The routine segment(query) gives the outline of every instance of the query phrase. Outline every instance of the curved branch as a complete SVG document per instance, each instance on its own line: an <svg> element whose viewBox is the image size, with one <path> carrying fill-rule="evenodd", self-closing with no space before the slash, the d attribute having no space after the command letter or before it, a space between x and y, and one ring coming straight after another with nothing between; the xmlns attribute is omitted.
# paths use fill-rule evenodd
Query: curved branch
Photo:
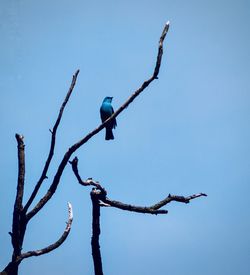
<svg viewBox="0 0 250 275"><path fill-rule="evenodd" d="M51 141L49 153L43 170L41 176L36 185L29 199L24 208L24 210L25 214L32 203L39 190L41 186L43 181L47 178L47 174L50 163L54 154L54 150L55 146L57 129L60 123L63 113L65 107L73 91L74 87L76 83L77 77L79 73L78 69L73 76L72 79L71 85L61 106L57 119L53 128L53 130L50 130L51 134Z"/></svg>
<svg viewBox="0 0 250 275"><path fill-rule="evenodd" d="M80 176L78 170L78 158L76 157L71 161L68 162L72 165L72 169L79 183L80 184L84 186L93 186L97 189L100 190L106 197L107 192L106 191L99 183L100 182L95 181L91 178L86 179L88 180L83 181Z"/></svg>
<svg viewBox="0 0 250 275"><path fill-rule="evenodd" d="M149 79L143 83L141 87L132 94L129 98L112 116L99 126L79 141L72 145L65 154L59 166L55 175L52 183L47 192L44 196L37 204L27 215L27 219L29 220L38 213L54 194L60 181L60 179L66 165L73 153L95 135L101 131L109 122L111 120L119 115L141 92L145 90L145 89L153 80L157 79L161 63L163 51L163 43L169 28L169 22L167 22L160 37L158 51L157 59L153 75Z"/></svg>
<svg viewBox="0 0 250 275"><path fill-rule="evenodd" d="M163 206L158 207L150 206L148 207L138 206L127 204L118 201L107 199L109 198L105 198L105 200L103 200L104 203L109 205L113 207L128 211L140 213L149 214L156 214L154 215L161 214L167 214L168 212L168 210L164 210L158 209Z"/></svg>
<svg viewBox="0 0 250 275"><path fill-rule="evenodd" d="M71 227L73 220L73 211L71 203L68 202L68 221L65 229L61 237L54 243L42 249L33 251L29 251L25 253L22 253L18 259L18 261L21 261L26 258L34 256L39 256L50 252L57 248L65 241L69 234L71 229Z"/></svg>

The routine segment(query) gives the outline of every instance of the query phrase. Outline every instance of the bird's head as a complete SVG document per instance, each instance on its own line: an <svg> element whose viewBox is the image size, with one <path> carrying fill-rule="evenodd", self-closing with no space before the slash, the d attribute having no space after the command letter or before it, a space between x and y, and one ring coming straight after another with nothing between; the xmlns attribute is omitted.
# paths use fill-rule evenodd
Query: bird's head
<svg viewBox="0 0 250 275"><path fill-rule="evenodd" d="M106 97L105 97L103 101L103 102L107 102L111 103L113 98L114 97L108 97L110 96Z"/></svg>

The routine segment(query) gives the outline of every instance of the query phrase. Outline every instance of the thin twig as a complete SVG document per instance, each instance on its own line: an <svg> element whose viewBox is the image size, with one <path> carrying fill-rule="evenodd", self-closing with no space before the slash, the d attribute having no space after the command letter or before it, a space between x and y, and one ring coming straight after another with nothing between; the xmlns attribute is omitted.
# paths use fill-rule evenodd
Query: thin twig
<svg viewBox="0 0 250 275"><path fill-rule="evenodd" d="M195 194L187 197L174 195L169 194L165 199L156 204L150 207L157 209L171 202L172 201L180 202L185 203L189 203L190 201L190 200L203 196L207 196L207 195L203 193L198 193L200 194Z"/></svg>
<svg viewBox="0 0 250 275"><path fill-rule="evenodd" d="M61 176L64 170L64 169L73 153L89 140L91 138L102 130L109 122L111 120L119 115L141 92L145 90L145 89L153 80L157 79L161 63L163 51L163 44L164 40L169 28L169 22L167 22L164 28L159 41L159 45L156 65L152 77L143 83L141 87L132 94L129 98L112 116L99 126L79 141L72 145L65 154L59 166L55 175L52 183L49 188L47 192L44 196L28 214L27 212L27 219L29 220L40 211L47 202L48 202L55 192L60 181Z"/></svg>
<svg viewBox="0 0 250 275"><path fill-rule="evenodd" d="M46 180L47 176L46 174L47 174L52 158L54 154L54 150L55 146L57 129L60 123L63 113L65 107L73 91L74 87L76 83L77 77L79 73L78 69L73 76L72 81L66 96L61 106L57 119L53 128L53 130L50 129L51 135L51 141L49 153L43 170L41 176L36 185L31 195L24 208L24 210L25 214L32 203L38 192L45 178Z"/></svg>
<svg viewBox="0 0 250 275"><path fill-rule="evenodd" d="M42 249L33 251L29 251L25 253L22 253L18 259L20 261L26 258L33 256L39 256L48 253L57 248L65 241L69 234L71 229L71 227L73 220L73 211L72 206L69 202L68 204L68 221L66 225L66 227L61 237L54 243Z"/></svg>

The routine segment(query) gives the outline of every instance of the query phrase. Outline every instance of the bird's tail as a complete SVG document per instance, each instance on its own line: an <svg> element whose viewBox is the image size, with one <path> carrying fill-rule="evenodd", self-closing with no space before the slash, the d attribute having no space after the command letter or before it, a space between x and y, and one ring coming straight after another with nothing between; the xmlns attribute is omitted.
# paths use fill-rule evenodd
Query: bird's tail
<svg viewBox="0 0 250 275"><path fill-rule="evenodd" d="M112 130L112 128L106 128L106 133L105 140L113 140L114 138Z"/></svg>

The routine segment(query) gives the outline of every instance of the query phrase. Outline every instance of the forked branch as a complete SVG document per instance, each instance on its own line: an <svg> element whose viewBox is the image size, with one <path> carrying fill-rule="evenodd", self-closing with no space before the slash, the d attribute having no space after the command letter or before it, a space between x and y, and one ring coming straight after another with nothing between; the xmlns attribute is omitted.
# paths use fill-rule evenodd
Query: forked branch
<svg viewBox="0 0 250 275"><path fill-rule="evenodd" d="M51 134L51 141L49 153L42 172L41 176L36 185L29 199L24 208L24 209L25 214L36 196L41 186L43 181L47 178L47 173L52 159L54 154L54 150L55 146L57 129L60 123L63 113L65 107L73 91L74 87L76 83L77 77L79 73L78 69L74 75L73 74L71 85L61 106L57 119L53 128L53 130L50 130Z"/></svg>
<svg viewBox="0 0 250 275"><path fill-rule="evenodd" d="M169 22L167 22L164 28L159 41L158 51L155 68L152 76L142 84L142 86L133 93L128 99L112 116L99 126L69 148L58 167L57 171L55 175L52 183L49 188L47 192L44 196L28 214L27 212L27 219L29 220L40 211L47 202L48 202L55 192L60 181L61 176L64 170L64 169L73 153L95 135L101 131L108 123L111 120L116 117L126 108L127 108L132 101L154 80L158 78L159 69L160 69L163 51L163 43L169 28Z"/></svg>

